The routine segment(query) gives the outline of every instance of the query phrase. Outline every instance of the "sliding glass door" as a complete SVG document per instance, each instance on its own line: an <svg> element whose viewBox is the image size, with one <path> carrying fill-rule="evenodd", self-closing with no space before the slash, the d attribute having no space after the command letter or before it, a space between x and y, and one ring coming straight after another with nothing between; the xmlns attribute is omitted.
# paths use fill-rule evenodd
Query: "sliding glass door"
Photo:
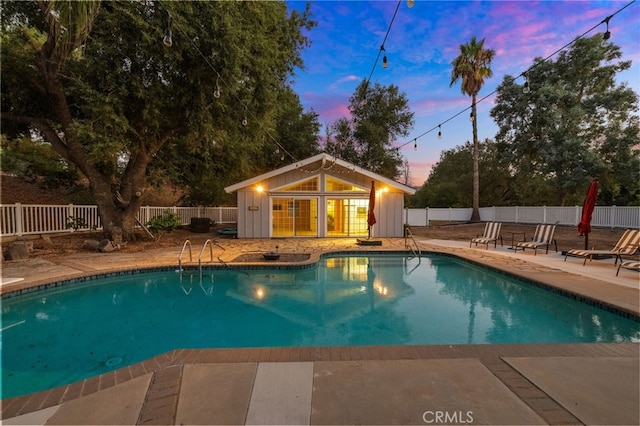
<svg viewBox="0 0 640 426"><path fill-rule="evenodd" d="M272 198L272 215L273 237L290 237L294 236L301 237L318 237L317 226L317 208L318 202L317 198Z"/></svg>
<svg viewBox="0 0 640 426"><path fill-rule="evenodd" d="M333 236L337 237L348 236L368 236L367 223L367 217L368 199L327 199L327 236Z"/></svg>

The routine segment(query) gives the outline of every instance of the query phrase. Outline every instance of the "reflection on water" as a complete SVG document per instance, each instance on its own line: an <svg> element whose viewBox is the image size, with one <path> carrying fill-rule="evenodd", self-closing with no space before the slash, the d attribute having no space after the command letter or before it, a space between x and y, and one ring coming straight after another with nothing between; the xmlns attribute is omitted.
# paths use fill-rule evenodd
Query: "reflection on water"
<svg viewBox="0 0 640 426"><path fill-rule="evenodd" d="M543 342L599 342L636 341L640 339L639 325L631 321L620 321L619 317L610 313L531 285L526 285L481 267L468 265L460 261L449 261L436 267L436 281L442 284L441 293L461 301L468 309L467 319L469 343L520 343ZM475 340L474 333L481 329L485 334ZM481 313L483 324L476 324L479 311Z"/></svg>
<svg viewBox="0 0 640 426"><path fill-rule="evenodd" d="M627 341L640 339L637 323L450 257L436 256L409 258L397 255L335 256L322 260L317 267L298 270L269 270L185 272L144 273L93 280L81 285L66 286L4 300L2 307L2 398L9 397L68 383L140 361L177 348L366 345Z"/></svg>

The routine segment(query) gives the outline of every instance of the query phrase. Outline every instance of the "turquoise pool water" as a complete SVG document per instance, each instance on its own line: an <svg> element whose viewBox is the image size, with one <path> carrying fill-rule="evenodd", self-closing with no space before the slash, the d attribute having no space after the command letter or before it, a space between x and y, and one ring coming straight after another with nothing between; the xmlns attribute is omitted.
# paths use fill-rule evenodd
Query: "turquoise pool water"
<svg viewBox="0 0 640 426"><path fill-rule="evenodd" d="M4 299L2 303L2 399L59 386L129 365L177 348L368 345L534 343L549 342L611 342L640 340L640 325L636 322L478 266L448 256L434 255L412 258L401 255L372 255L325 256L314 268L289 270L269 269L204 271L201 280L198 272L144 272L91 280Z"/></svg>

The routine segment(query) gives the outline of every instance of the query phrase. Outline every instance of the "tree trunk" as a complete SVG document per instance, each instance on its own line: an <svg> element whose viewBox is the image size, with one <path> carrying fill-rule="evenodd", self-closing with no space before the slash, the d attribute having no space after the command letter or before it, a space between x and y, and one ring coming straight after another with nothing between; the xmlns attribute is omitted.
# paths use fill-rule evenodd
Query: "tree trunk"
<svg viewBox="0 0 640 426"><path fill-rule="evenodd" d="M136 197L132 200L126 198L124 203L119 202L116 196L112 191L110 186L104 176L96 175L86 177L88 177L97 206L99 215L103 226L103 232L105 237L119 244L128 241L135 241L135 219L141 203L141 197Z"/></svg>
<svg viewBox="0 0 640 426"><path fill-rule="evenodd" d="M476 96L475 92L472 97L472 117L473 139L473 186L471 222L480 222L479 205L479 144L477 130L477 119Z"/></svg>
<svg viewBox="0 0 640 426"><path fill-rule="evenodd" d="M146 183L146 168L151 157L141 148L130 157L121 180L120 193L116 194L111 185L111 178L92 169L88 176L103 226L105 236L119 244L126 241L132 241L136 239L135 233L136 217L142 202L141 196Z"/></svg>

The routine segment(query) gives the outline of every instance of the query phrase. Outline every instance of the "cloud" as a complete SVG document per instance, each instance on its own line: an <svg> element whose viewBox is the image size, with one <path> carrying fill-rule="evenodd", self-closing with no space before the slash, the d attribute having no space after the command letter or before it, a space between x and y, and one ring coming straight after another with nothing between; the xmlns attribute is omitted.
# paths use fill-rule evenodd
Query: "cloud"
<svg viewBox="0 0 640 426"><path fill-rule="evenodd" d="M344 83L363 80L359 77L354 75L348 75L338 79L338 80L333 83L329 85L328 89L332 91L337 89L338 87Z"/></svg>

